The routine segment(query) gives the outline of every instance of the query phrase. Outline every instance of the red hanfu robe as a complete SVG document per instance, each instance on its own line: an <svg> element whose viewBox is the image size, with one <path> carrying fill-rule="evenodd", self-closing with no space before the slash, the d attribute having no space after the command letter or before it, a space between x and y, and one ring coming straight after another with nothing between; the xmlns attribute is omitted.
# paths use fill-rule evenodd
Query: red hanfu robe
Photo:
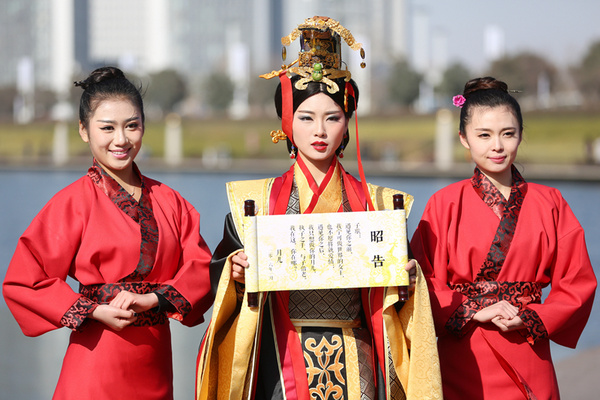
<svg viewBox="0 0 600 400"><path fill-rule="evenodd" d="M583 229L558 190L538 184L525 183L513 166L513 184L510 201L503 201L494 186L477 169L474 178L450 185L434 194L428 203L411 242L411 247L425 274L430 288L433 313L436 327L445 399L559 399L559 392L551 357L549 340L574 349L590 314L596 286L596 280L586 248ZM480 324L471 320L473 313L504 298L519 308L519 314L527 329L503 333L491 323ZM549 285L551 289L546 299L541 303L541 289Z"/></svg>
<svg viewBox="0 0 600 400"><path fill-rule="evenodd" d="M3 290L6 302L26 336L35 336L66 326L73 330L53 399L172 399L172 363L170 331L167 316L178 319L185 325L192 326L202 322L204 313L212 303L208 265L212 255L199 232L200 215L180 194L160 182L142 176L142 194L139 204L95 164L89 173L55 195L38 214L19 240L4 281ZM154 309L140 314L136 323L118 332L88 316L99 302L106 303L120 291L125 289L139 293L157 292L169 303L164 311ZM68 276L81 283L80 291L94 297L89 298L73 290L66 280Z"/></svg>

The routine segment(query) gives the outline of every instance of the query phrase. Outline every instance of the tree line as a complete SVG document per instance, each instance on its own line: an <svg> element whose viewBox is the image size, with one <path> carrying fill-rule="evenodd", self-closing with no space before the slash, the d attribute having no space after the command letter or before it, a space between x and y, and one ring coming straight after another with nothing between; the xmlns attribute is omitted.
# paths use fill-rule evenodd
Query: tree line
<svg viewBox="0 0 600 400"><path fill-rule="evenodd" d="M523 52L505 56L490 63L483 73L476 73L460 62L453 63L443 72L438 82L430 83L424 75L416 71L407 60L397 59L383 71L372 74L372 97L373 111L383 113L401 111L411 112L415 110L415 105L423 94L423 84L430 85L429 95L433 101L434 108L450 106L452 96L462 93L465 82L472 77L490 75L507 82L510 88L516 91L523 106L532 109L552 109L563 108L596 109L600 106L600 39L590 45L583 57L574 65L560 69L546 58L533 52ZM224 115L235 97L236 85L224 72L214 71L204 78L189 80L173 69L169 69L137 78L143 90L145 104L150 118L159 118L174 111L192 117L203 117L213 115ZM266 110L272 109L273 96L276 80L267 81L253 76L248 83L246 97L253 115L259 115ZM19 97L16 86L0 87L0 120L12 120L20 101L28 101ZM32 96L35 113L34 119L49 119L56 100L55 95L48 89L36 88ZM75 116L80 91L74 88L70 96Z"/></svg>

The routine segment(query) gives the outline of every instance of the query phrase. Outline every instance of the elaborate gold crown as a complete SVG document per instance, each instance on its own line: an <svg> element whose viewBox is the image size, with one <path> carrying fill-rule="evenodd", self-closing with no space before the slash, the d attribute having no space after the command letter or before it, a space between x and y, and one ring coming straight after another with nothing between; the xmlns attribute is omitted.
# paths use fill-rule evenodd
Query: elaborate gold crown
<svg viewBox="0 0 600 400"><path fill-rule="evenodd" d="M282 37L281 41L283 45L282 58L285 62L287 53L285 46L288 46L299 37L301 48L297 60L287 65L283 64L280 70L261 75L262 78L269 79L279 76L282 72L286 71L287 75L296 74L302 77L296 82L295 87L300 90L305 89L309 81L322 82L327 85L329 93L336 93L340 88L333 80L343 77L347 83L351 78L351 74L347 68L341 69L342 64L341 53L341 37L352 50L360 50L361 59L365 59L365 52L361 44L356 42L350 31L342 26L339 22L327 17L316 16L307 19L287 36ZM363 61L360 66L364 68L367 64Z"/></svg>

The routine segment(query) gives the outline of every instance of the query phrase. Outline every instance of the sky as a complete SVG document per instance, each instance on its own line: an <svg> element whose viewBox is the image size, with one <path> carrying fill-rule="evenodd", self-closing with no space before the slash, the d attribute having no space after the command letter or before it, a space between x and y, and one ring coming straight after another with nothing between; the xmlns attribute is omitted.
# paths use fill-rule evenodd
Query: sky
<svg viewBox="0 0 600 400"><path fill-rule="evenodd" d="M510 55L523 51L532 51L546 58L559 67L579 64L593 42L600 40L600 1L596 0L458 0L453 1L439 0L412 0L414 7L425 11L429 18L431 31L444 33L447 41L447 58L449 62L459 61L478 72L488 64L484 51L484 32L486 26L495 25L503 31L505 54Z"/></svg>

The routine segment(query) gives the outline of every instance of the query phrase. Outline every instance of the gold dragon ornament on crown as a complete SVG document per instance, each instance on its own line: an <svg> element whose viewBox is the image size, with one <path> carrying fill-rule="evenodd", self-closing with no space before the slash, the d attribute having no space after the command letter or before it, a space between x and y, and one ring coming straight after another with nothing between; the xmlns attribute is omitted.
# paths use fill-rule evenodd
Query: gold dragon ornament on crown
<svg viewBox="0 0 600 400"><path fill-rule="evenodd" d="M332 94L340 90L334 79L344 78L347 83L351 78L351 74L347 68L341 69L341 57L340 36L352 50L360 50L360 56L364 60L365 52L361 43L356 42L349 30L345 28L337 21L327 17L316 16L307 19L287 36L282 37L281 42L283 46L281 59L286 60L287 51L285 46L288 46L300 36L302 41L298 59L287 65L282 65L281 69L259 76L265 79L270 79L279 76L283 71L287 71L288 76L295 73L301 77L294 86L299 90L304 90L310 81L326 83L328 92ZM361 62L361 68L366 68L365 61ZM297 62L298 66L294 66Z"/></svg>
<svg viewBox="0 0 600 400"><path fill-rule="evenodd" d="M365 53L361 43L356 42L352 34L337 21L328 17L316 16L306 19L287 36L281 37L282 49L282 60L286 60L287 52L285 46L288 46L299 37L301 38L301 48L297 59L288 65L282 64L281 69L259 76L265 79L271 79L279 76L284 72L289 76L296 74L301 77L295 84L296 89L304 90L311 81L324 83L329 93L333 94L341 90L335 80L343 77L346 83L351 80L351 74L347 68L341 69L341 37L352 50L359 50L362 59L361 68L366 68ZM281 140L285 140L287 136L282 130L271 131L272 142L277 143ZM347 112L347 93L345 93L345 107Z"/></svg>

